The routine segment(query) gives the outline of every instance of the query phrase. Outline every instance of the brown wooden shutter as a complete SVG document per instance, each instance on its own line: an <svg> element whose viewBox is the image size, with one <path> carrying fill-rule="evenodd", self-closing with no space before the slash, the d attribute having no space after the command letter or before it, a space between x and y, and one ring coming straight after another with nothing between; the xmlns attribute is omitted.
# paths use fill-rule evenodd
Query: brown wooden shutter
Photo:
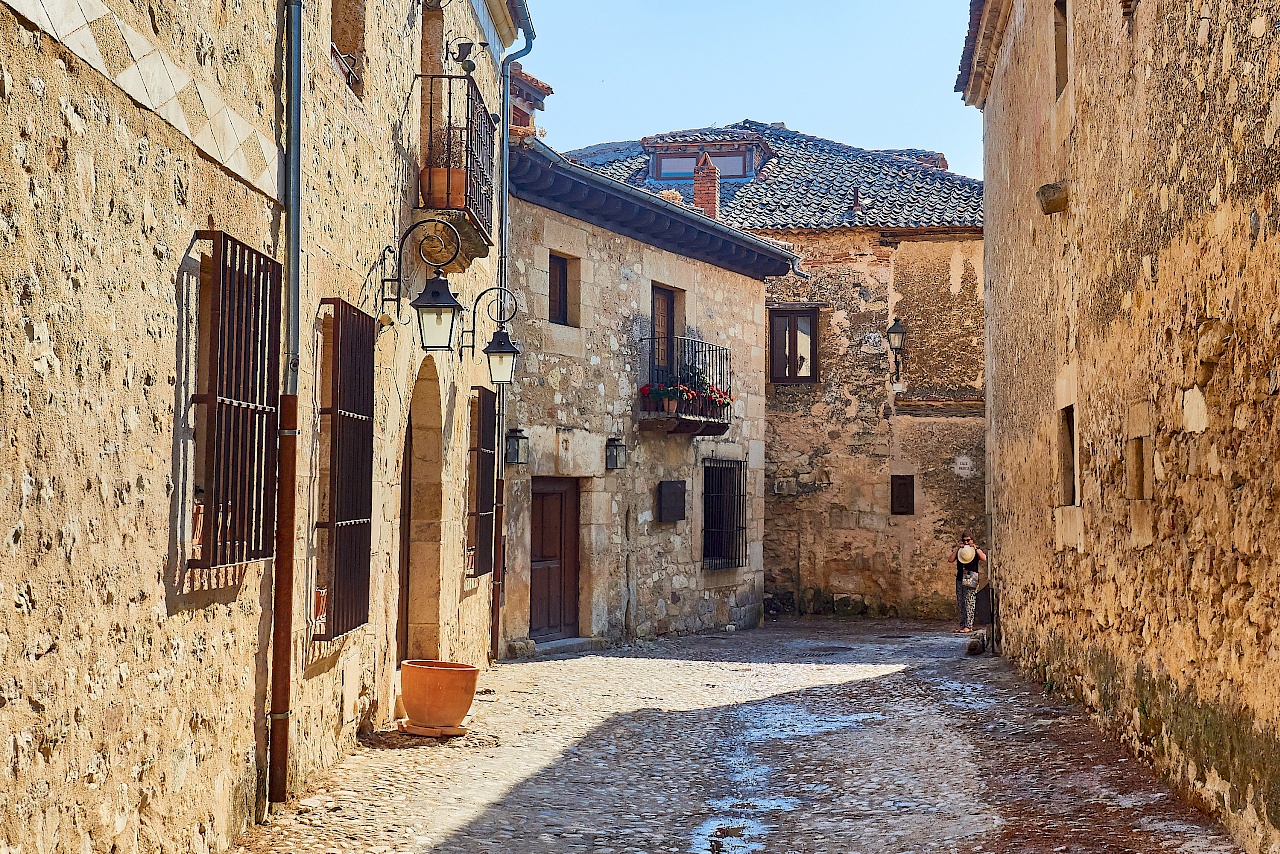
<svg viewBox="0 0 1280 854"><path fill-rule="evenodd" d="M548 317L551 322L562 325L568 325L568 259L551 253L549 257L549 304Z"/></svg>
<svg viewBox="0 0 1280 854"><path fill-rule="evenodd" d="M915 515L914 500L915 496L914 481L914 475L891 475L891 515Z"/></svg>
<svg viewBox="0 0 1280 854"><path fill-rule="evenodd" d="M330 577L325 625L317 639L331 640L368 622L373 476L374 354L377 320L344 301L331 298L321 302L334 307L330 406L320 412L330 418L330 479L327 521Z"/></svg>
<svg viewBox="0 0 1280 854"><path fill-rule="evenodd" d="M199 532L200 554L187 561L190 567L219 567L274 556L279 409L279 341L281 264L220 231L197 231L196 238L213 242L208 337L197 344L207 357L209 383L207 392L193 396L193 402L204 405L201 419L204 442L204 510Z"/></svg>
<svg viewBox="0 0 1280 854"><path fill-rule="evenodd" d="M471 412L471 476L469 485L468 544L470 555L470 575L481 575L493 572L495 536L497 425L497 394L486 387L473 387L475 398Z"/></svg>

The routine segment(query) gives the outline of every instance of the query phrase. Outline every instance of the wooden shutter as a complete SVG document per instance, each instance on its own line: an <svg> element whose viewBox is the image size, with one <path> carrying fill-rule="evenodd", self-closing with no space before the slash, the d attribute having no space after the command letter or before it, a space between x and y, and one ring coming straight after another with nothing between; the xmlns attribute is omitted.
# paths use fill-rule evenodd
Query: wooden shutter
<svg viewBox="0 0 1280 854"><path fill-rule="evenodd" d="M915 495L913 475L891 475L891 515L915 515L914 501Z"/></svg>
<svg viewBox="0 0 1280 854"><path fill-rule="evenodd" d="M549 288L548 317L551 322L562 325L568 325L568 260L564 257L553 254L549 255Z"/></svg>
<svg viewBox="0 0 1280 854"><path fill-rule="evenodd" d="M187 561L190 567L220 567L274 556L279 409L279 340L281 264L220 231L197 231L196 238L213 242L212 264L202 264L202 274L210 277L207 338L197 343L208 364L208 390L191 398L204 409L200 416L204 441L204 504L198 537L201 552Z"/></svg>
<svg viewBox="0 0 1280 854"><path fill-rule="evenodd" d="M321 409L321 415L330 417L330 476L327 539L330 572L325 624L317 639L331 640L368 622L372 499L373 486L374 346L377 328L376 319L338 298L321 300L334 308L330 373L331 379L330 406Z"/></svg>
<svg viewBox="0 0 1280 854"><path fill-rule="evenodd" d="M675 293L670 289L655 285L652 289L652 350L653 366L669 370L673 368Z"/></svg>
<svg viewBox="0 0 1280 854"><path fill-rule="evenodd" d="M468 543L470 574L481 575L491 573L494 567L495 539L497 424L497 394L486 387L474 387L471 414L471 448L468 521Z"/></svg>

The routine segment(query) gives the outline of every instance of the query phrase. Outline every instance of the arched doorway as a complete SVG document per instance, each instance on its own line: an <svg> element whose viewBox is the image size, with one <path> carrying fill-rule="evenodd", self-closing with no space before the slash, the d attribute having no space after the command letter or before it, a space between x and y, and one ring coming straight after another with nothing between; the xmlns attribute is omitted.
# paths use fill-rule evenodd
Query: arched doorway
<svg viewBox="0 0 1280 854"><path fill-rule="evenodd" d="M437 659L441 651L441 539L443 504L443 426L440 382L433 357L428 356L423 362L413 389L406 435L402 474L400 588L398 643L399 659Z"/></svg>

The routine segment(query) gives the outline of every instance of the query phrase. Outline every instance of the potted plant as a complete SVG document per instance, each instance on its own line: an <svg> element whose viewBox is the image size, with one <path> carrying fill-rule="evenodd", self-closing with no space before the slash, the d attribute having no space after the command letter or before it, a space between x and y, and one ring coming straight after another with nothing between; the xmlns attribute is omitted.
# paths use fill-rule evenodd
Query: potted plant
<svg viewBox="0 0 1280 854"><path fill-rule="evenodd" d="M668 413L676 413L678 406L682 387L678 385L662 386L660 388L662 396L664 411Z"/></svg>
<svg viewBox="0 0 1280 854"><path fill-rule="evenodd" d="M467 176L464 166L465 158L465 128L440 128L432 134L425 164L421 171L421 190L425 207L434 210L463 210L466 206L466 194Z"/></svg>

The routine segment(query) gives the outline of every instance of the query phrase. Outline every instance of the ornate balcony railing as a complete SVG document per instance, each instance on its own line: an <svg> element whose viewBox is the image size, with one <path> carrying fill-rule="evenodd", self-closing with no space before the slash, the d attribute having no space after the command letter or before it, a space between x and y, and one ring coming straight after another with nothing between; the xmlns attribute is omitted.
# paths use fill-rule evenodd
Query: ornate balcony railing
<svg viewBox="0 0 1280 854"><path fill-rule="evenodd" d="M648 369L648 382L640 389L642 410L700 423L710 422L726 426L731 420L733 408L731 365L731 352L728 348L691 338L673 337L644 339L643 348ZM718 432L708 428L707 433Z"/></svg>
<svg viewBox="0 0 1280 854"><path fill-rule="evenodd" d="M495 153L496 121L484 102L474 77L463 75L421 75L422 83L423 164L420 178L421 208L437 211L464 211L483 242L492 246L495 169Z"/></svg>

